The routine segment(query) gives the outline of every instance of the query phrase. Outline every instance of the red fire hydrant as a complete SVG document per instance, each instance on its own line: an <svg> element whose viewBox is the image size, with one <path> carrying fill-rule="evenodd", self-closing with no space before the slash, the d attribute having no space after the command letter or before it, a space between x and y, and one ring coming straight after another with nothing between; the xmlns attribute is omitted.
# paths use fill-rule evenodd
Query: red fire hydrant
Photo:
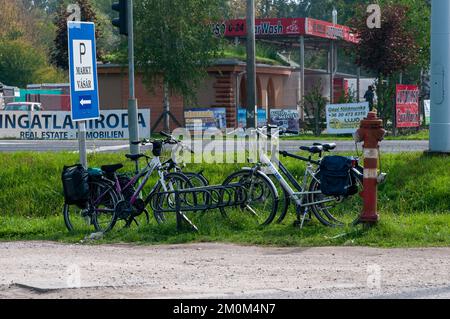
<svg viewBox="0 0 450 319"><path fill-rule="evenodd" d="M382 120L378 118L376 112L370 112L367 118L361 121L360 129L356 133L355 138L358 143L364 141L364 189L361 193L363 200L363 210L360 219L360 223L373 224L379 222L379 215L377 211L377 197L378 175L379 143L383 140L386 133L384 129Z"/></svg>

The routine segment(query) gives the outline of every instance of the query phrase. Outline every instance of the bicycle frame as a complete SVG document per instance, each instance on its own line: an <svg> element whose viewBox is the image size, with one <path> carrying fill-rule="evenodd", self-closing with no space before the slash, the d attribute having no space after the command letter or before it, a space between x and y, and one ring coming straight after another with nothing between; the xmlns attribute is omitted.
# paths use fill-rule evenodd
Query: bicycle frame
<svg viewBox="0 0 450 319"><path fill-rule="evenodd" d="M130 204L133 206L140 197L142 191L148 182L148 181L155 171L157 171L159 176L159 180L164 190L167 191L167 188L164 182L164 174L162 170L161 171L162 164L159 157L154 157L148 164L145 169L142 170L139 174L132 178L132 180L123 188L124 190L133 185L136 185L139 180L143 178L142 182L141 182L133 195L130 200ZM116 183L116 187L119 192L123 191L117 178ZM154 191L158 184L155 184L150 194Z"/></svg>
<svg viewBox="0 0 450 319"><path fill-rule="evenodd" d="M303 191L307 188L308 181L311 179L317 179L315 175L315 171L312 164L309 161L304 175L302 185L299 184L291 173L287 169L282 163L279 163L279 166L282 172L294 186L297 190L297 191L292 188L288 182L279 171L272 162L272 161L266 154L260 154L260 162L269 170L270 174L274 175L277 180L286 191L293 200L298 207L304 207L314 205L319 203L312 203L304 204L304 200L305 196L313 194L320 194L320 191L314 192L307 192Z"/></svg>
<svg viewBox="0 0 450 319"><path fill-rule="evenodd" d="M98 205L106 194L112 189L114 188L118 194L122 194L124 190L125 190L132 186L136 185L141 178L144 178L134 193L130 200L130 204L134 205L141 196L142 191L155 171L158 171L160 181L164 191L168 191L166 186L164 182L164 174L161 169L162 165L159 157L154 157L141 172L135 175L128 184L122 187L119 180L117 176L115 177L115 181L107 180L112 184L95 202L96 205ZM158 184L155 184L150 194L154 191Z"/></svg>
<svg viewBox="0 0 450 319"><path fill-rule="evenodd" d="M261 142L259 151L260 155L259 159L260 163L257 167L258 170L263 166L268 170L270 174L274 175L277 180L288 194L298 208L304 208L318 204L322 204L334 201L332 198L321 201L313 202L304 202L305 196L323 193L320 191L305 191L308 187L308 181L313 180L320 182L316 176L316 171L313 165L320 165L320 162L312 160L311 157L306 158L285 152L280 152L281 155L291 157L308 163L304 173L303 180L301 185L283 164L278 160L278 165L281 170L282 175L272 161L272 159L267 156L264 151ZM257 129L258 136L268 137L264 134L261 129ZM282 174L284 174L297 190L294 190L283 176ZM272 148L271 151L274 152L272 144Z"/></svg>

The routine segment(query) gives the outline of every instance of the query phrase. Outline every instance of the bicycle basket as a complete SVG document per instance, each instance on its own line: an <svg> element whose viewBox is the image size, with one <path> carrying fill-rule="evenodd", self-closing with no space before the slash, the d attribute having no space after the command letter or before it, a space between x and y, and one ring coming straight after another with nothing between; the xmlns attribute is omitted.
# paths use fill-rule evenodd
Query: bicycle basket
<svg viewBox="0 0 450 319"><path fill-rule="evenodd" d="M68 167L64 167L62 175L62 180L64 192L65 199L65 203L69 205L76 205L81 208L86 208L87 204L89 200L89 174L87 170L83 166L78 164L78 165Z"/></svg>
<svg viewBox="0 0 450 319"><path fill-rule="evenodd" d="M352 167L352 159L347 157L335 156L330 156L324 158L321 163L320 168L320 177L321 191L324 195L331 196L349 196L352 189L352 180L350 171Z"/></svg>

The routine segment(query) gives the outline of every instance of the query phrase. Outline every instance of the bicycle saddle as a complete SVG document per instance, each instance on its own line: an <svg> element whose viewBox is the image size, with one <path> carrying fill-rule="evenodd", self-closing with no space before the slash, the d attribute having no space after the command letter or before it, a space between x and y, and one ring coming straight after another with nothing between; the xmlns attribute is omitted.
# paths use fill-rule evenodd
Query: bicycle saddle
<svg viewBox="0 0 450 319"><path fill-rule="evenodd" d="M131 155L133 154L126 154L125 156L126 158L131 160L133 161L137 161L142 158L146 157L146 155L145 155L141 153L142 154Z"/></svg>
<svg viewBox="0 0 450 319"><path fill-rule="evenodd" d="M101 167L102 171L105 171L103 172L111 174L121 169L124 167L123 164L118 164L114 165L106 165Z"/></svg>
<svg viewBox="0 0 450 319"><path fill-rule="evenodd" d="M309 153L313 154L317 154L323 152L324 148L321 146L317 146L309 147L304 146L300 147L300 150L309 152Z"/></svg>
<svg viewBox="0 0 450 319"><path fill-rule="evenodd" d="M315 143L314 146L322 146L324 151L329 151L333 150L338 146L334 143L325 144L319 143Z"/></svg>

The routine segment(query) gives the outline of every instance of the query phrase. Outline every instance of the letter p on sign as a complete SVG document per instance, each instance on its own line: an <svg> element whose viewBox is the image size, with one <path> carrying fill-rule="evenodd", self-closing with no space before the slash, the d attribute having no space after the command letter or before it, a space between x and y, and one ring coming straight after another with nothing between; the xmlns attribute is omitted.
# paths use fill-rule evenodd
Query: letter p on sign
<svg viewBox="0 0 450 319"><path fill-rule="evenodd" d="M381 27L381 9L379 5L377 4L372 4L368 6L367 11L370 15L367 19L367 24L368 28L373 29L375 28L380 29Z"/></svg>

